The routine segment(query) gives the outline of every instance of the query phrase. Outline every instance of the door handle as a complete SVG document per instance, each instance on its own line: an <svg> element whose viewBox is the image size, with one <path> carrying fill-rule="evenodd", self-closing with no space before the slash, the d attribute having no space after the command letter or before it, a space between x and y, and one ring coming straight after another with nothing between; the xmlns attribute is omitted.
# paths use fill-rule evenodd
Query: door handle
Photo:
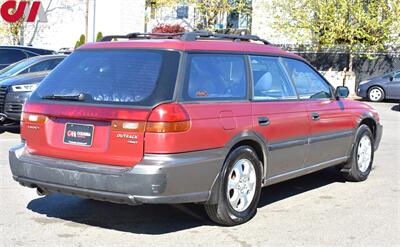
<svg viewBox="0 0 400 247"><path fill-rule="evenodd" d="M311 117L313 121L317 121L320 120L320 115L317 113L313 112L312 114L311 112Z"/></svg>
<svg viewBox="0 0 400 247"><path fill-rule="evenodd" d="M266 126L270 124L270 122L269 118L265 117L258 117L258 122L260 126Z"/></svg>

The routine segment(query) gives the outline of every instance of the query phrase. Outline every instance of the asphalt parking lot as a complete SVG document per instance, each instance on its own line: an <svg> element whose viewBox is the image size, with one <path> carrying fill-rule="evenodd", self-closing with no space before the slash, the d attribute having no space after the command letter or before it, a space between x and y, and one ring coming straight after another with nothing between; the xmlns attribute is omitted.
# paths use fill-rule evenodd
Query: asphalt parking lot
<svg viewBox="0 0 400 247"><path fill-rule="evenodd" d="M373 171L367 181L362 183L345 182L333 168L290 181L264 188L256 217L246 224L235 227L221 227L213 225L207 218L202 206L190 204L186 205L158 205L128 206L95 201L56 194L44 197L38 197L35 190L22 187L12 179L8 164L8 149L19 142L19 136L11 134L0 134L0 246L177 246L200 246L204 245L217 246L227 245L234 246L400 246L400 109L396 103L377 103L372 105L379 111L384 128L384 133L380 148L376 154Z"/></svg>

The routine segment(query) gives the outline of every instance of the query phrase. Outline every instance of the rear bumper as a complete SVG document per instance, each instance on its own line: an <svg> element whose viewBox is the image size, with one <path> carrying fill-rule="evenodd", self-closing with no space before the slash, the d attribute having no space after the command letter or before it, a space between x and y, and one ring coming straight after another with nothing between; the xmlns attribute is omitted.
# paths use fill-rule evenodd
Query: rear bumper
<svg viewBox="0 0 400 247"><path fill-rule="evenodd" d="M22 144L9 150L10 166L14 179L24 186L34 188L38 187L46 192L55 192L120 203L132 204L153 203L172 203L205 202L209 199L210 193L222 167L224 159L224 149L217 149L179 154L160 155L152 154L145 155L142 161L133 167L119 167L44 157L30 154L26 152L25 145Z"/></svg>

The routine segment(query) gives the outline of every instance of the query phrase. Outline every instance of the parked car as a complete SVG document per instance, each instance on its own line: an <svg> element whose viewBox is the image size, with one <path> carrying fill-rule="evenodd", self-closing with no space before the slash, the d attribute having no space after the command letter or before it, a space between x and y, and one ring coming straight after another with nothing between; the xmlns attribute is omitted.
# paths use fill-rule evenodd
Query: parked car
<svg viewBox="0 0 400 247"><path fill-rule="evenodd" d="M63 61L66 55L45 55L43 56L39 56L28 58L13 64L1 70L0 71L0 80L5 78L23 74L44 71L49 71L54 69L59 63Z"/></svg>
<svg viewBox="0 0 400 247"><path fill-rule="evenodd" d="M333 88L320 74L301 57L284 51L255 36L227 35L204 32L194 32L173 35L162 34L164 39L158 39L160 34L134 34L122 36L131 40L111 42L116 36L105 37L102 42L84 45L72 54L40 84L28 100L24 108L21 130L22 143L10 150L10 165L14 179L24 186L35 188L42 195L54 192L135 205L145 203L203 203L208 216L218 224L235 225L248 221L255 215L262 187L336 165L349 181L362 181L367 179L382 135L382 129L377 112L365 103L344 99L350 91L345 87Z"/></svg>
<svg viewBox="0 0 400 247"><path fill-rule="evenodd" d="M71 54L74 50L74 48L70 48L65 47L61 48L60 48L57 53L60 54L67 54L67 55Z"/></svg>
<svg viewBox="0 0 400 247"><path fill-rule="evenodd" d="M370 79L360 82L358 87L356 91L357 95L365 99L375 102L379 102L385 100L385 99L400 100L400 70L395 72L389 73L382 76L370 78Z"/></svg>
<svg viewBox="0 0 400 247"><path fill-rule="evenodd" d="M55 54L55 52L51 50L35 48L31 47L17 46L0 46L0 69L2 69L12 64L24 59L31 57L42 55L48 55Z"/></svg>
<svg viewBox="0 0 400 247"><path fill-rule="evenodd" d="M43 71L41 72L29 73L16 76L5 79L0 81L0 133L7 131L15 133L19 133L19 128L21 117L22 109L25 102L32 92L44 78L48 75L49 71Z"/></svg>

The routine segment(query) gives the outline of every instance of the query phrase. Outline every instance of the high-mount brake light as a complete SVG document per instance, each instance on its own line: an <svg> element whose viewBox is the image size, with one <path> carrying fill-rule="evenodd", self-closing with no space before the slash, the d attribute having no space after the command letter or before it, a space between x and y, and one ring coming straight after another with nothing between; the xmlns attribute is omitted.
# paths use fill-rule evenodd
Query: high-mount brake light
<svg viewBox="0 0 400 247"><path fill-rule="evenodd" d="M146 132L157 133L180 132L187 131L190 127L190 119L188 114L182 106L173 102L172 104L166 104L160 105L154 109L151 113L146 126Z"/></svg>

